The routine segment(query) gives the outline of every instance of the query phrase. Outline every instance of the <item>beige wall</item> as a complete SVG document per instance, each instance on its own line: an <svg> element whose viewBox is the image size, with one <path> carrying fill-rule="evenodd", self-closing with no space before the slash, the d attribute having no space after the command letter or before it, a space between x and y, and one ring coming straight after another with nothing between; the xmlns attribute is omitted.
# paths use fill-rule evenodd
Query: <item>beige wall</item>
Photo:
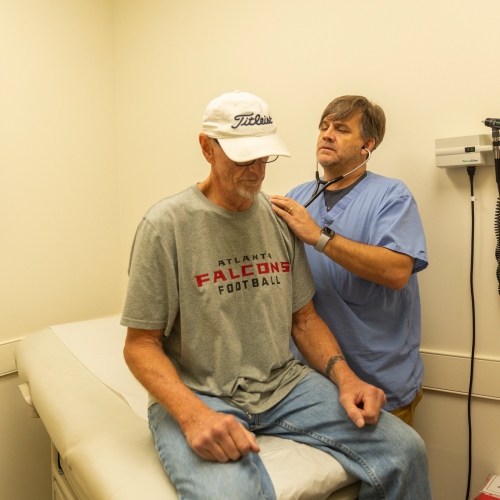
<svg viewBox="0 0 500 500"><path fill-rule="evenodd" d="M471 26L481 26L482 33L495 32L499 3L495 0L483 0L473 4L468 0L455 1L452 10L447 2L423 1L418 3L383 1L368 12L365 2L357 0L344 4L328 1L231 2L224 0L205 2L190 0L183 2L116 2L117 91L118 101L118 153L121 181L122 247L124 260L139 218L151 203L204 178L208 170L198 148L197 139L204 107L213 96L238 88L259 94L271 103L282 136L292 151L292 159L282 159L268 169L265 191L283 193L299 182L312 178L314 167L314 145L318 117L328 100L345 93L363 93L382 105L388 116L387 137L371 162L371 170L405 180L417 198L427 234L431 268L422 275L424 348L468 354L470 347L470 317L468 291L470 200L466 170L447 171L435 168L434 139L489 132L480 120L500 112L494 84L500 70L493 62L489 44L470 34ZM495 325L500 324L500 309L496 292L493 220L496 192L493 168L480 168L476 176L477 273L479 353L500 357L500 342Z"/></svg>
<svg viewBox="0 0 500 500"><path fill-rule="evenodd" d="M118 285L119 267L117 256L119 252L118 178L116 170L115 93L113 46L113 11L111 2L103 0L67 2L63 0L1 0L0 5L0 149L0 289L1 319L0 342L15 339L48 325L117 313L120 306Z"/></svg>
<svg viewBox="0 0 500 500"><path fill-rule="evenodd" d="M313 178L317 122L323 107L337 95L360 92L383 106L388 118L387 136L370 163L370 170L405 180L416 197L426 230L431 265L420 277L423 313L423 348L431 353L466 355L470 351L471 317L468 291L470 215L469 185L465 170L445 171L435 168L434 139L488 132L481 119L500 116L500 104L496 92L500 69L494 62L494 47L486 34L498 32L499 0L398 2L394 0L337 2L329 0L254 0L114 1L0 0L0 277L0 343L16 339L43 326L115 313L120 309L125 289L128 253L137 223L149 205L204 178L209 171L196 143L202 115L209 99L237 88L258 94L270 103L282 138L291 147L292 159L282 158L268 169L265 192L283 194L295 184ZM466 471L465 398L427 392L416 424L428 446L437 500L464 496ZM479 168L476 177L476 295L478 326L477 354L500 363L500 304L495 277L493 218L496 195L493 168ZM475 431L484 448L474 456L473 493L489 473L500 473L500 459L494 441L486 439L493 421L500 418L499 403L475 401ZM442 486L454 481L456 491L447 494ZM455 456L452 469L445 456Z"/></svg>
<svg viewBox="0 0 500 500"><path fill-rule="evenodd" d="M49 325L115 314L121 308L118 183L116 167L115 87L112 2L100 0L0 0L0 375L13 369L12 344L7 343ZM21 500L50 499L50 453L49 440L41 421L27 417L27 406L17 388L17 375L0 376L0 464L0 498Z"/></svg>
<svg viewBox="0 0 500 500"><path fill-rule="evenodd" d="M284 193L297 183L312 178L315 166L314 145L320 112L333 97L347 93L363 93L382 105L389 119L386 140L375 153L369 167L374 171L402 179L409 185L418 202L427 234L431 268L421 275L424 315L424 348L468 354L470 347L470 318L468 290L470 207L468 177L464 168L450 171L435 168L434 139L490 132L480 121L500 111L496 90L500 68L492 62L493 45L471 33L471 26L481 26L481 33L495 33L500 6L497 0L462 0L452 3L427 0L416 2L380 1L368 11L366 1L356 0L346 3L318 0L312 2L259 0L232 3L226 0L170 2L141 2L121 0L115 3L117 56L118 150L121 183L122 247L128 249L138 220L151 203L204 178L208 170L196 143L205 104L216 95L238 88L258 94L270 102L281 135L290 148L293 156L269 167L264 189L270 193ZM478 353L500 356L500 339L496 325L500 324L500 307L496 291L493 220L496 192L493 167L478 169L475 182L477 198L477 255L476 270L478 301Z"/></svg>
<svg viewBox="0 0 500 500"><path fill-rule="evenodd" d="M484 34L497 32L500 7L498 0L478 0L401 2L385 0L371 4L365 1L335 2L328 0L231 2L227 0L168 2L115 1L118 135L122 231L122 269L138 220L152 203L206 177L208 170L197 144L202 114L210 98L237 88L258 94L270 103L282 138L289 146L293 156L269 166L264 191L283 194L294 185L313 178L317 122L324 107L334 96L360 92L383 106L388 118L387 136L370 163L370 170L405 180L417 199L427 236L430 266L420 277L423 313L423 347L436 362L435 353L444 354L450 373L438 373L425 382L430 386L463 392L463 359L471 350L471 318L469 292L470 229L470 195L466 170L447 171L435 168L434 139L490 132L480 121L489 116L500 116L500 102L497 95L500 67L494 64L494 47ZM466 397L427 391L416 426L427 442L436 499L451 500L465 496L467 469ZM476 177L476 250L477 356L494 359L494 375L500 379L500 303L495 276L493 216L497 194L493 168L479 168ZM500 456L496 440L487 439L494 419L500 419L499 402L474 399L475 445L472 494L476 493L489 473L500 473ZM460 384L449 383L460 375Z"/></svg>

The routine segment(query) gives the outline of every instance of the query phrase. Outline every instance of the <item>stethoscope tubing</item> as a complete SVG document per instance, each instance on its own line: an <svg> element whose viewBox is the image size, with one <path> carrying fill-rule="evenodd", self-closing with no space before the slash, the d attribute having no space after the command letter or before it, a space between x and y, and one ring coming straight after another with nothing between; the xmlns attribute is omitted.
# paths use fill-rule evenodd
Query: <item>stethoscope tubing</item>
<svg viewBox="0 0 500 500"><path fill-rule="evenodd" d="M317 198L331 185L341 180L347 176L353 173L366 164L370 160L371 156L371 152L369 149L362 147L367 151L368 155L367 159L365 161L349 172L328 181L324 181L320 179L318 169L316 169L316 186L313 193L311 197L304 205L306 208ZM322 186L320 189L320 184Z"/></svg>

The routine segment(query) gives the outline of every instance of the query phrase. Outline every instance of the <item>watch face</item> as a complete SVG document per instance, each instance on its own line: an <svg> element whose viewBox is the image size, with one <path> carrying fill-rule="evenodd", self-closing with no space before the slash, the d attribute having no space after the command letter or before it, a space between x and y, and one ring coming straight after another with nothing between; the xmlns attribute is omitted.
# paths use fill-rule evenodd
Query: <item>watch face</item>
<svg viewBox="0 0 500 500"><path fill-rule="evenodd" d="M334 231L330 228L328 227L324 227L322 231L323 233L324 234L330 237L332 237L334 235Z"/></svg>

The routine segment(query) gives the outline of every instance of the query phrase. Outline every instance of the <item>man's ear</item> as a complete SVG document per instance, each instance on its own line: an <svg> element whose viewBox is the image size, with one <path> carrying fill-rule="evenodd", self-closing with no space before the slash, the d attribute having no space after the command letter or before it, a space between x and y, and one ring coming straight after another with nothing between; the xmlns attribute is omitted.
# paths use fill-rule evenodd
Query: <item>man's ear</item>
<svg viewBox="0 0 500 500"><path fill-rule="evenodd" d="M203 132L199 134L199 141L201 148L203 154L206 160L211 164L214 162L214 144L212 140L208 136L208 135Z"/></svg>

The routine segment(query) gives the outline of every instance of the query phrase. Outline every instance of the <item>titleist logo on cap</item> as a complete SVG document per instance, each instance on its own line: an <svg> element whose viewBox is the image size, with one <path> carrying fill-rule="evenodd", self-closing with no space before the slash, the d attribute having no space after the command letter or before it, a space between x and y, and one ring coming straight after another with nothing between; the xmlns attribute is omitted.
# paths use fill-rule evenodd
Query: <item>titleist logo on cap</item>
<svg viewBox="0 0 500 500"><path fill-rule="evenodd" d="M264 125L273 124L272 117L268 116L262 116L259 114L254 115L252 111L251 113L241 114L235 116L234 119L236 121L236 125L232 125L231 128L235 129L242 126Z"/></svg>
<svg viewBox="0 0 500 500"><path fill-rule="evenodd" d="M235 162L244 162L275 155L290 156L290 153L277 134L277 127L273 120L269 106L260 98L247 92L235 91L220 96L214 99L208 104L203 117L203 126L202 130L208 137L219 141L219 145L228 158Z"/></svg>

